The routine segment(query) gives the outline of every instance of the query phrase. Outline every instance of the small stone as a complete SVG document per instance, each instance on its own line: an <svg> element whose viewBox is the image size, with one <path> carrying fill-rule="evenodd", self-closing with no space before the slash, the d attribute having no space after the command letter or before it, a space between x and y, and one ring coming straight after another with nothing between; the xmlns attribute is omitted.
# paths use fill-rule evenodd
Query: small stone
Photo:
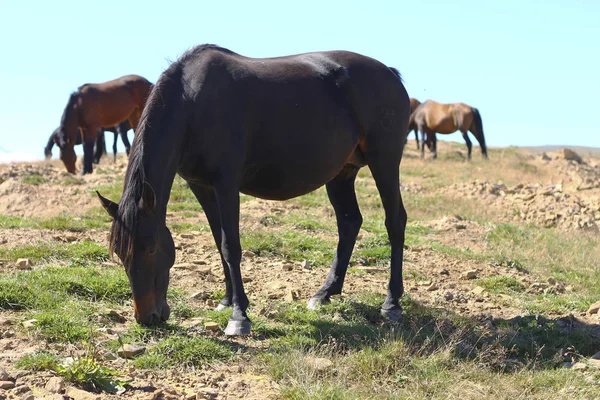
<svg viewBox="0 0 600 400"><path fill-rule="evenodd" d="M454 299L454 294L452 292L449 292L445 293L444 297L446 301L450 301Z"/></svg>
<svg viewBox="0 0 600 400"><path fill-rule="evenodd" d="M55 376L51 378L46 383L46 390L52 393L62 393L65 388L65 380L59 376Z"/></svg>
<svg viewBox="0 0 600 400"><path fill-rule="evenodd" d="M176 270L191 270L196 268L196 265L192 263L177 263L179 264L174 264L172 268Z"/></svg>
<svg viewBox="0 0 600 400"><path fill-rule="evenodd" d="M553 285L553 286L557 284L557 280L555 278L551 277L550 276L547 280L548 284Z"/></svg>
<svg viewBox="0 0 600 400"><path fill-rule="evenodd" d="M565 160L574 161L578 163L578 164L582 164L583 163L583 159L574 151L570 149L566 148L564 149L563 150L563 156Z"/></svg>
<svg viewBox="0 0 600 400"><path fill-rule="evenodd" d="M255 256L256 255L252 252L248 250L244 250L242 254L244 258L254 258Z"/></svg>
<svg viewBox="0 0 600 400"><path fill-rule="evenodd" d="M597 302L591 305L589 309L588 310L589 315L598 314L600 310L600 301Z"/></svg>
<svg viewBox="0 0 600 400"><path fill-rule="evenodd" d="M190 298L198 300L206 300L209 296L209 294L205 292L201 291L197 292L196 292L191 295Z"/></svg>
<svg viewBox="0 0 600 400"><path fill-rule="evenodd" d="M196 236L190 233L183 233L179 235L181 236L180 237L184 239L192 239Z"/></svg>
<svg viewBox="0 0 600 400"><path fill-rule="evenodd" d="M326 358L320 358L306 357L306 361L311 365L319 372L324 372L330 370L333 366L333 362L330 360Z"/></svg>
<svg viewBox="0 0 600 400"><path fill-rule="evenodd" d="M243 276L242 278L242 282L245 283L252 282L253 280L253 278L249 276Z"/></svg>
<svg viewBox="0 0 600 400"><path fill-rule="evenodd" d="M73 387L69 387L67 391L67 395L74 400L101 400L101 396L97 394L92 393L79 389Z"/></svg>
<svg viewBox="0 0 600 400"><path fill-rule="evenodd" d="M291 290L287 290L285 297L285 300L288 302L293 302L297 300L298 300L298 295L296 291L289 289Z"/></svg>
<svg viewBox="0 0 600 400"><path fill-rule="evenodd" d="M8 390L13 388L15 387L15 383L11 381L0 381L0 389Z"/></svg>
<svg viewBox="0 0 600 400"><path fill-rule="evenodd" d="M475 295L479 296L479 295L483 294L483 293L486 289L480 286L476 286L471 292L472 293Z"/></svg>
<svg viewBox="0 0 600 400"><path fill-rule="evenodd" d="M286 271L292 271L294 267L293 264L289 263L285 263L281 265L281 270Z"/></svg>
<svg viewBox="0 0 600 400"><path fill-rule="evenodd" d="M16 265L17 269L22 269L20 270L29 269L32 267L32 263L30 259L25 258L21 258L17 260Z"/></svg>
<svg viewBox="0 0 600 400"><path fill-rule="evenodd" d="M458 223L460 224L455 224L454 227L456 230L462 230L467 229L467 225L463 223Z"/></svg>
<svg viewBox="0 0 600 400"><path fill-rule="evenodd" d="M99 356L100 356L102 360L108 361L112 361L117 359L117 355L112 352L104 350L99 352Z"/></svg>
<svg viewBox="0 0 600 400"><path fill-rule="evenodd" d="M68 242L74 242L78 240L77 236L73 235L67 235L63 238Z"/></svg>
<svg viewBox="0 0 600 400"><path fill-rule="evenodd" d="M135 357L144 353L146 349L145 347L132 344L124 344L122 348L119 349L117 353L120 357L128 359L131 359Z"/></svg>
<svg viewBox="0 0 600 400"><path fill-rule="evenodd" d="M30 390L21 396L21 400L35 400L35 397L32 391Z"/></svg>
<svg viewBox="0 0 600 400"><path fill-rule="evenodd" d="M2 370L4 369L0 370L0 381L8 381L12 379L10 375L4 370Z"/></svg>
<svg viewBox="0 0 600 400"><path fill-rule="evenodd" d="M197 400L214 400L218 398L218 391L213 389L207 388L202 388L197 392L196 397Z"/></svg>
<svg viewBox="0 0 600 400"><path fill-rule="evenodd" d="M205 320L201 317L195 317L188 320L184 320L181 325L187 328L193 328L202 325L202 324L204 321Z"/></svg>
<svg viewBox="0 0 600 400"><path fill-rule="evenodd" d="M302 268L307 269L312 269L312 267L311 263L307 260L303 260L301 264Z"/></svg>
<svg viewBox="0 0 600 400"><path fill-rule="evenodd" d="M204 325L204 329L207 331L216 332L220 330L220 327L218 323L214 322L206 322Z"/></svg>
<svg viewBox="0 0 600 400"><path fill-rule="evenodd" d="M113 321L120 323L124 323L126 322L126 318L121 315L120 313L115 310L109 310L105 315L110 319Z"/></svg>
<svg viewBox="0 0 600 400"><path fill-rule="evenodd" d="M476 270L470 270L463 273L463 278L466 279L476 279L478 274L478 271Z"/></svg>
<svg viewBox="0 0 600 400"><path fill-rule="evenodd" d="M159 389L157 389L152 393L148 395L145 399L148 400L156 400L162 397L163 397L163 391Z"/></svg>
<svg viewBox="0 0 600 400"><path fill-rule="evenodd" d="M198 274L204 276L213 274L211 269L210 266L203 266L197 268L196 271Z"/></svg>
<svg viewBox="0 0 600 400"><path fill-rule="evenodd" d="M440 275L444 275L449 276L450 274L450 273L447 269L443 269L440 271Z"/></svg>
<svg viewBox="0 0 600 400"><path fill-rule="evenodd" d="M11 393L18 395L23 394L29 392L31 392L31 389L26 385L19 385L21 386L16 386L15 388L11 390Z"/></svg>
<svg viewBox="0 0 600 400"><path fill-rule="evenodd" d="M35 319L30 319L32 320L27 320L22 323L23 327L25 327L27 329L33 328L37 322L37 320Z"/></svg>
<svg viewBox="0 0 600 400"><path fill-rule="evenodd" d="M204 260L193 260L192 263L198 265L205 265L208 263Z"/></svg>
<svg viewBox="0 0 600 400"><path fill-rule="evenodd" d="M436 283L433 283L425 289L428 291L437 291L439 288Z"/></svg>

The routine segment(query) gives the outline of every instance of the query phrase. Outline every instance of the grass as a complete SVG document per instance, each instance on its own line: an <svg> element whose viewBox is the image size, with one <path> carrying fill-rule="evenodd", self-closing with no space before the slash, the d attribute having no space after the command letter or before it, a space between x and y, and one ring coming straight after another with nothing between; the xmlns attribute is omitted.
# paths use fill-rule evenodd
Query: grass
<svg viewBox="0 0 600 400"><path fill-rule="evenodd" d="M24 175L20 177L21 182L27 184L36 186L49 182L49 179L39 174L31 174L29 175Z"/></svg>
<svg viewBox="0 0 600 400"><path fill-rule="evenodd" d="M15 260L21 258L29 258L35 263L47 263L55 261L67 262L71 265L76 265L88 262L98 262L107 261L109 257L107 247L92 241L83 241L81 242L61 245L45 242L41 242L37 244L25 245L9 248L0 248L0 259Z"/></svg>

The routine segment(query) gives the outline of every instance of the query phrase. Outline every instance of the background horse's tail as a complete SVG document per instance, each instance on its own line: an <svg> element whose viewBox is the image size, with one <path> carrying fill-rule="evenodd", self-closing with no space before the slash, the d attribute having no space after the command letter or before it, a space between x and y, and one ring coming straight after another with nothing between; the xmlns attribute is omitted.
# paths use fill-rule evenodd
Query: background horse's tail
<svg viewBox="0 0 600 400"><path fill-rule="evenodd" d="M481 116L477 108L472 107L471 109L473 116L472 128L475 129L469 129L473 132L481 147L482 153L485 158L488 158L487 153L487 149L485 141L484 133Z"/></svg>

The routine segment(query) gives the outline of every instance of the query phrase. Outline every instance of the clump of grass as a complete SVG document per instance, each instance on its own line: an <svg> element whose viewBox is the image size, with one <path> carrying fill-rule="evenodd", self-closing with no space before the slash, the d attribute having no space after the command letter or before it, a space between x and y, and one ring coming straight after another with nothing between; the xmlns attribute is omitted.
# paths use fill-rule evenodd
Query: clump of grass
<svg viewBox="0 0 600 400"><path fill-rule="evenodd" d="M135 359L134 364L137 368L150 369L164 368L175 365L189 367L199 366L205 363L218 360L225 360L233 357L233 352L230 347L208 338L202 338L178 336L170 336L160 342L145 354Z"/></svg>
<svg viewBox="0 0 600 400"><path fill-rule="evenodd" d="M33 245L27 245L10 248L0 248L0 258L14 260L21 258L29 258L35 262L68 261L74 264L80 264L84 262L100 262L108 260L108 251L106 246L90 241L85 241L66 245L57 246L51 243L41 243Z"/></svg>
<svg viewBox="0 0 600 400"><path fill-rule="evenodd" d="M55 355L47 352L38 352L36 353L28 354L22 357L15 362L15 367L21 369L36 371L49 370L55 370L59 362L59 358Z"/></svg>
<svg viewBox="0 0 600 400"><path fill-rule="evenodd" d="M505 294L518 293L523 292L525 288L520 283L514 276L497 275L499 276L492 276L481 281L480 285L485 288L489 291L493 293L500 293Z"/></svg>
<svg viewBox="0 0 600 400"><path fill-rule="evenodd" d="M49 182L49 179L39 174L32 174L28 175L22 175L20 179L23 183L36 186Z"/></svg>

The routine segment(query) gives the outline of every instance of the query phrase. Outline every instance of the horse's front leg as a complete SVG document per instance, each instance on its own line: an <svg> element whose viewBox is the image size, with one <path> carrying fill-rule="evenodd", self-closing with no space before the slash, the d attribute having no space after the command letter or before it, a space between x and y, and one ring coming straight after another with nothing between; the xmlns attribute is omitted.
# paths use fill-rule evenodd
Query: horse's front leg
<svg viewBox="0 0 600 400"><path fill-rule="evenodd" d="M246 313L249 302L244 290L242 280L240 268L241 256L241 247L239 233L239 216L240 208L238 187L232 183L236 180L224 178L214 188L220 216L221 230L222 235L221 242L221 252L224 260L229 270L229 276L231 281L233 313L225 330L225 335L245 335L250 334L251 322Z"/></svg>
<svg viewBox="0 0 600 400"><path fill-rule="evenodd" d="M98 128L89 128L83 131L84 162L82 171L80 175L84 175L87 173L93 173L93 168L94 146L95 145Z"/></svg>

